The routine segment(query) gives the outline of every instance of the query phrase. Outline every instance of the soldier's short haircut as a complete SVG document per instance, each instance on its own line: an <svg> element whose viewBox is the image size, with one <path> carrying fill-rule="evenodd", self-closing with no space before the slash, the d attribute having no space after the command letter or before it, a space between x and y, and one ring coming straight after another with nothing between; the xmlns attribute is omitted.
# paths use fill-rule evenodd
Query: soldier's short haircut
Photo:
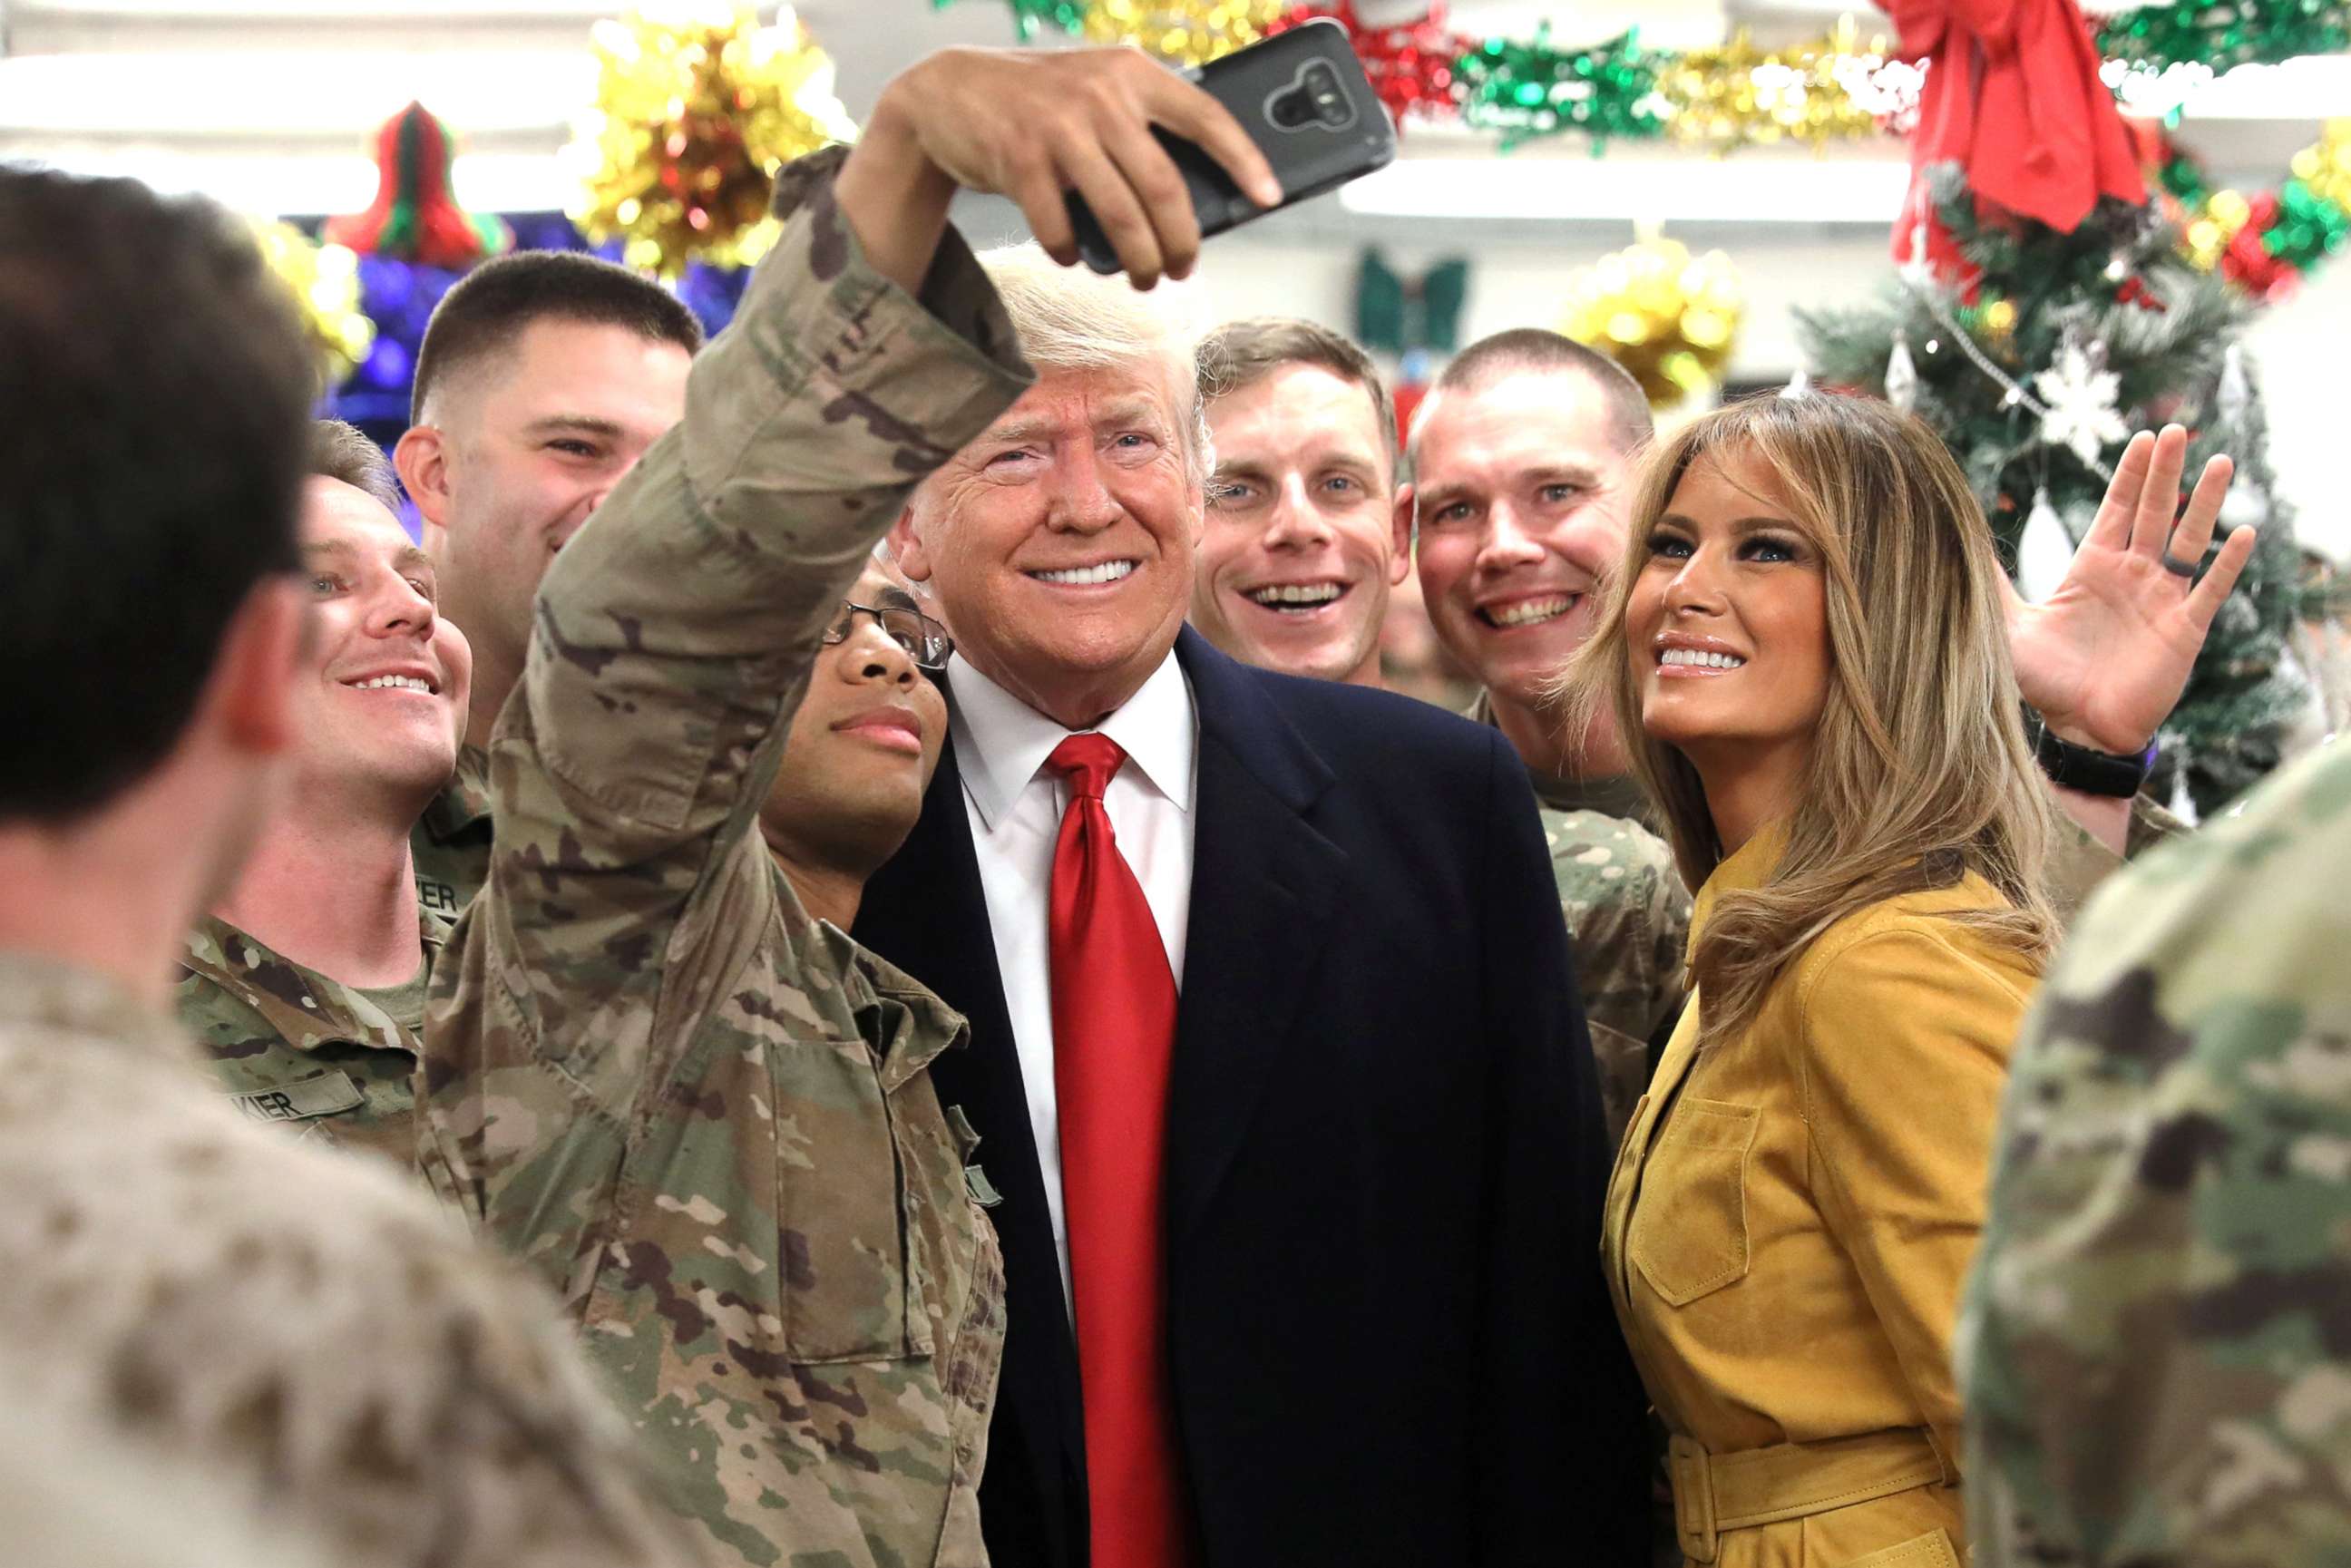
<svg viewBox="0 0 2351 1568"><path fill-rule="evenodd" d="M0 164L0 817L62 823L96 810L151 771L179 742L234 617L264 576L297 566L296 521L318 371L290 297L264 263L245 224L202 199L163 200L132 180L91 180Z"/></svg>
<svg viewBox="0 0 2351 1568"><path fill-rule="evenodd" d="M1618 452L1629 453L1650 438L1655 426L1647 398L1631 374L1609 357L1559 333L1542 329L1523 328L1502 330L1471 343L1449 361L1432 386L1423 409L1433 408L1444 394L1480 391L1507 377L1525 373L1578 372L1591 381L1605 400L1610 426Z"/></svg>
<svg viewBox="0 0 2351 1568"><path fill-rule="evenodd" d="M1293 364L1312 367L1363 388L1372 403L1391 469L1395 466L1398 445L1394 400L1371 357L1347 338L1315 322L1302 319L1265 317L1231 321L1209 333L1195 354L1197 392L1205 402L1242 390Z"/></svg>
<svg viewBox="0 0 2351 1568"><path fill-rule="evenodd" d="M517 251L481 264L450 288L434 309L418 351L412 393L411 423L422 423L433 392L488 356L507 350L527 328L541 319L622 328L650 340L673 342L692 354L699 350L705 336L697 317L673 294L647 277L615 264L576 251Z"/></svg>
<svg viewBox="0 0 2351 1568"><path fill-rule="evenodd" d="M355 426L342 420L328 418L314 422L309 451L309 471L312 475L337 480L361 491L391 510L396 508L399 501L398 483L392 461L376 443Z"/></svg>

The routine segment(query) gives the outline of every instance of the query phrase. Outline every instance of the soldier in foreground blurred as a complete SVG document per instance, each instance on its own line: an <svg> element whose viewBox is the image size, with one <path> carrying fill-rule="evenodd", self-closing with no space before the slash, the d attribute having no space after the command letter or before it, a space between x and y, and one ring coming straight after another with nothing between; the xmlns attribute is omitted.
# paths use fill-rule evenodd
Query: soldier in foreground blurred
<svg viewBox="0 0 2351 1568"><path fill-rule="evenodd" d="M2297 763L2227 816L2133 868L2092 903L2053 972L2017 1047L1996 1155L1990 1215L1959 1337L1975 1563L1987 1568L2179 1564L2248 1568L2351 1562L2351 749L2334 743Z"/></svg>
<svg viewBox="0 0 2351 1568"><path fill-rule="evenodd" d="M8 1380L11 1409L62 1408L182 1472L197 1466L226 1505L350 1568L502 1568L689 1562L669 1517L648 1504L626 1436L558 1326L553 1304L508 1265L468 1247L402 1176L255 1126L226 1103L167 1009L183 932L229 887L285 782L319 635L296 530L314 376L302 330L240 224L203 203L162 203L140 185L0 169L0 1338L25 1372Z"/></svg>

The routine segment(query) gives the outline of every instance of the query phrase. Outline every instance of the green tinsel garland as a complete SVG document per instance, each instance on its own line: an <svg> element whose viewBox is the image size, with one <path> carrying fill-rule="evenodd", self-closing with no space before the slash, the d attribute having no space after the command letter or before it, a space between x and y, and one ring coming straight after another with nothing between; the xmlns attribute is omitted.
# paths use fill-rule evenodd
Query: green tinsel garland
<svg viewBox="0 0 2351 1568"><path fill-rule="evenodd" d="M2342 53L2351 46L2351 5L2332 0L2220 0L2220 4L2182 0L2171 5L2148 5L2111 16L2099 29L2096 42L2102 55L2157 73L2177 64L2196 64L2221 73L2242 64L2274 63L2298 56Z"/></svg>

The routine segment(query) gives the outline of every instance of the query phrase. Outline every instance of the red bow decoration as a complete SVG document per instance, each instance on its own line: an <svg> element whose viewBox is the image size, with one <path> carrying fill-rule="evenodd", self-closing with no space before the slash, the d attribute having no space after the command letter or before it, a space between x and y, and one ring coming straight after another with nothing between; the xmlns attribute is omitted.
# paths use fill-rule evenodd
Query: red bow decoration
<svg viewBox="0 0 2351 1568"><path fill-rule="evenodd" d="M1880 0L1897 27L1905 57L1929 61L1912 148L1913 197L1895 232L1895 255L1907 259L1916 225L1930 225L1930 254L1940 255L1934 219L1923 197L1923 172L1932 164L1957 162L1978 200L2068 234L2077 228L2103 194L2140 204L2147 201L2146 186L2120 114L2099 75L2100 57L2074 0Z"/></svg>

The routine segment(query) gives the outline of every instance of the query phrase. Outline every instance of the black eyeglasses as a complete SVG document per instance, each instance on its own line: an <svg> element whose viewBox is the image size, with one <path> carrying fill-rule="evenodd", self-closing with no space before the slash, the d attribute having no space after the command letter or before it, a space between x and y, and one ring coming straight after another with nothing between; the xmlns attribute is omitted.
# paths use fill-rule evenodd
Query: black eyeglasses
<svg viewBox="0 0 2351 1568"><path fill-rule="evenodd" d="M893 605L875 607L844 600L837 618L822 638L822 645L835 645L846 640L853 629L857 614L870 615L882 631L901 647L918 666L927 670L943 669L954 646L946 626L909 606Z"/></svg>

